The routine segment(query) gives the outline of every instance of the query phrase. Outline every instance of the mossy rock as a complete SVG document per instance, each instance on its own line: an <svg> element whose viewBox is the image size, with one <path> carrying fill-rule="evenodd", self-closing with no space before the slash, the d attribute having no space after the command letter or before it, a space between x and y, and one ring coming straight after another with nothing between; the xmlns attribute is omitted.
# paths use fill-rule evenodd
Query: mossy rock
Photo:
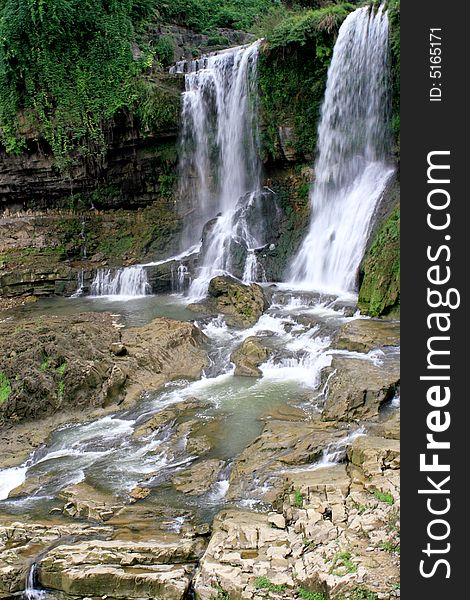
<svg viewBox="0 0 470 600"><path fill-rule="evenodd" d="M399 313L400 297L400 211L397 207L378 231L368 252L365 257L361 266L361 275L362 281L359 292L358 305L362 313L372 316L391 315L395 316Z"/></svg>

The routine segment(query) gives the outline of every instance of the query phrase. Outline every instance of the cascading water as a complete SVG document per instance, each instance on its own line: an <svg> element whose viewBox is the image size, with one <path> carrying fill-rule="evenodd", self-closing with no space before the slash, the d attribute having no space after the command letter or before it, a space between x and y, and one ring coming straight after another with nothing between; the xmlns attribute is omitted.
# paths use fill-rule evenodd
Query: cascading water
<svg viewBox="0 0 470 600"><path fill-rule="evenodd" d="M389 88L388 15L381 6L376 13L368 6L352 12L341 26L329 69L325 96L318 133L318 157L315 164L316 179L311 192L312 219L309 232L291 266L291 282L302 288L342 293L355 291L357 272L365 250L374 212L394 171L390 161L390 113Z"/></svg>
<svg viewBox="0 0 470 600"><path fill-rule="evenodd" d="M26 600L41 600L45 597L45 593L43 590L37 589L37 564L33 563L30 568L28 575L26 584L26 588L23 594L23 598Z"/></svg>
<svg viewBox="0 0 470 600"><path fill-rule="evenodd" d="M144 296L150 293L150 287L148 282L146 269L143 266L137 265L135 266L119 269L99 269L96 274L90 289L92 296L107 296L125 298L132 298Z"/></svg>
<svg viewBox="0 0 470 600"><path fill-rule="evenodd" d="M250 45L234 48L187 63L179 63L174 70L186 73L186 90L183 94L180 173L180 196L186 205L190 205L190 214L183 238L183 245L188 246L200 240L203 225L208 222L204 230L200 270L190 289L190 296L199 298L205 295L211 277L217 274L230 272L240 277L254 271L253 267L245 269L247 258L253 263L253 256L248 257L249 251L264 244L264 231L258 220L249 218L249 213L255 211L257 200L263 196L260 178L260 164L257 148L257 125L255 116L256 98L256 70L259 45L258 41Z"/></svg>

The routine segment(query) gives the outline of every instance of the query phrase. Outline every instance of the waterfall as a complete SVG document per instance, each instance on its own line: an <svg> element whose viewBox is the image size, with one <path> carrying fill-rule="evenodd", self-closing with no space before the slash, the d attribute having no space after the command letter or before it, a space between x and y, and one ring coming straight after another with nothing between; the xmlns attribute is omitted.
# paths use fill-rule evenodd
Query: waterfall
<svg viewBox="0 0 470 600"><path fill-rule="evenodd" d="M233 48L189 62L178 63L173 69L177 72L185 72L185 90L182 101L182 129L180 137L180 197L184 205L190 207L182 244L188 246L197 242L203 236L199 274L190 287L190 296L199 298L205 295L210 280L214 275L229 272L241 278L245 272L249 251L264 244L264 230L258 220L249 218L254 211L263 194L260 179L260 165L257 142L258 134L256 116L257 91L256 80L257 59L260 41L250 45Z"/></svg>
<svg viewBox="0 0 470 600"><path fill-rule="evenodd" d="M128 299L145 296L150 293L150 287L148 282L146 269L139 265L118 269L99 269L96 274L91 286L91 296L108 296Z"/></svg>
<svg viewBox="0 0 470 600"><path fill-rule="evenodd" d="M37 589L38 582L37 581L37 564L34 562L31 566L28 575L26 584L26 588L22 596L27 600L42 600L45 596L45 591Z"/></svg>
<svg viewBox="0 0 470 600"><path fill-rule="evenodd" d="M326 90L318 132L318 155L315 165L315 179L310 194L312 215L309 233L290 266L291 282L303 288L340 293L355 291L357 272L365 250L375 210L394 171L390 161L390 103L389 80L388 17L382 6L376 13L367 6L349 14L340 28L328 73Z"/></svg>

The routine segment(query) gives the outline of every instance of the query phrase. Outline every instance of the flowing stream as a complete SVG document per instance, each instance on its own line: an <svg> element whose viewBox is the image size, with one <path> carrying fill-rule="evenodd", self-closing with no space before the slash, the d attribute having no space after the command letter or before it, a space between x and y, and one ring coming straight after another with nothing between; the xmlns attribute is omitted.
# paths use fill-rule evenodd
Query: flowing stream
<svg viewBox="0 0 470 600"><path fill-rule="evenodd" d="M375 210L394 171L390 158L390 117L388 29L388 17L382 6L375 13L368 7L361 8L350 14L341 26L328 73L326 92L318 132L318 157L315 163L315 181L311 190L311 223L309 232L291 266L289 278L298 287L339 293L356 289L357 272L365 250Z"/></svg>
<svg viewBox="0 0 470 600"><path fill-rule="evenodd" d="M246 329L230 328L220 316L198 323L210 341L210 364L202 378L193 382L182 380L169 383L160 391L147 393L135 407L127 411L105 416L95 421L62 427L52 434L46 445L35 451L24 464L0 471L1 509L17 514L29 510L40 512L53 505L60 490L83 481L118 497L126 497L133 487L144 482L148 486L162 486L161 495L169 494L164 484L177 472L200 458L186 451L185 444L175 439L175 425L168 424L145 436L135 436L136 429L154 415L169 407L193 398L202 403L196 414L198 419L214 421L211 456L230 463L262 430L260 416L297 398L297 404L307 402L310 411L318 410L308 400L319 384L321 369L330 364L333 351L329 350L330 340L337 327L353 317L345 317L344 310L331 298L297 298L280 291L270 308L253 327ZM261 336L272 349L272 356L260 366L262 376L257 379L235 376L230 354L245 339L253 335ZM227 484L222 480L203 497L189 502L203 512L221 504ZM8 500L9 492L31 478L41 481L41 485L30 495ZM185 298L174 295L173 302L184 304ZM188 502L187 498L176 498L175 504Z"/></svg>

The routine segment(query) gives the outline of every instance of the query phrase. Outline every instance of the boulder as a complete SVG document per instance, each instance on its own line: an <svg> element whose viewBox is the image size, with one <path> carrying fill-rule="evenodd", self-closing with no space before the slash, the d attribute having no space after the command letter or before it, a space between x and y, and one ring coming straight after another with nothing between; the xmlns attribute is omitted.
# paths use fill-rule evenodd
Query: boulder
<svg viewBox="0 0 470 600"><path fill-rule="evenodd" d="M188 305L188 309L208 315L224 314L227 324L237 327L248 327L254 325L263 313L268 307L268 301L262 287L254 283L247 285L230 276L219 276L212 279L209 286L207 299L199 303Z"/></svg>
<svg viewBox="0 0 470 600"><path fill-rule="evenodd" d="M392 398L400 381L400 374L398 360L379 366L375 365L372 361L365 359L360 359L343 356L334 356L330 367L323 370L322 379L327 385L326 398L322 413L322 419L328 421L348 421L371 418L377 416L381 405L386 401Z"/></svg>
<svg viewBox="0 0 470 600"><path fill-rule="evenodd" d="M112 495L102 492L100 492L87 483L83 482L78 484L69 486L60 491L59 498L65 501L65 503L63 511L65 515L76 518L91 520L97 522L104 522L111 518L123 508L123 503L119 503Z"/></svg>
<svg viewBox="0 0 470 600"><path fill-rule="evenodd" d="M255 337L248 337L243 342L232 354L230 358L235 365L235 375L241 376L256 377L261 376L261 370L257 367L267 360L271 352L269 348L264 345L261 340Z"/></svg>

